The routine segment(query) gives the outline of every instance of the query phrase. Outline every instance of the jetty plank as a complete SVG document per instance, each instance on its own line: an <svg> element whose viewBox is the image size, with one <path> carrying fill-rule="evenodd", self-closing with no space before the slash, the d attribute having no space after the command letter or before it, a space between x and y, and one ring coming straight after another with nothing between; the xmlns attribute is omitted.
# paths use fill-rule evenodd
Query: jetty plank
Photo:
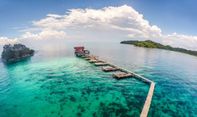
<svg viewBox="0 0 197 117"><path fill-rule="evenodd" d="M92 58L87 57L83 58L86 60L90 60Z"/></svg>
<svg viewBox="0 0 197 117"><path fill-rule="evenodd" d="M94 59L98 59L98 56L90 55L86 55L85 59L87 60Z"/></svg>
<svg viewBox="0 0 197 117"><path fill-rule="evenodd" d="M109 64L105 62L97 62L93 64L95 64L95 66L105 66Z"/></svg>
<svg viewBox="0 0 197 117"><path fill-rule="evenodd" d="M120 72L118 73L114 73L112 76L115 78L119 79L131 77L133 76L133 74L125 72Z"/></svg>
<svg viewBox="0 0 197 117"><path fill-rule="evenodd" d="M110 66L106 66L102 67L102 70L105 72L110 72L120 70L116 67Z"/></svg>
<svg viewBox="0 0 197 117"><path fill-rule="evenodd" d="M94 59L90 59L89 62L92 63L101 62L98 60Z"/></svg>
<svg viewBox="0 0 197 117"><path fill-rule="evenodd" d="M148 115L149 109L151 104L152 98L154 91L155 84L153 81L150 86L148 94L144 105L142 111L140 115L140 117L147 117Z"/></svg>

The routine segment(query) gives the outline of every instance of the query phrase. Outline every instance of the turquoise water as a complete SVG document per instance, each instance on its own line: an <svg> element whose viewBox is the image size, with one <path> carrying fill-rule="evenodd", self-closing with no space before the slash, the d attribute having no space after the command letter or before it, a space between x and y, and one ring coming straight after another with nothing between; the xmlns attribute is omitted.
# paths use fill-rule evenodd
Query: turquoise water
<svg viewBox="0 0 197 117"><path fill-rule="evenodd" d="M73 43L68 45L66 50L61 50L57 52L45 51L38 51L35 56L28 60L14 64L8 65L0 64L0 117L73 117L77 116L88 117L98 117L102 116L107 117L114 117L119 116L123 117L130 116L134 116L138 117L142 109L148 90L149 86L146 84L133 78L121 80L116 80L111 77L111 73L106 73L102 72L100 67L96 67L93 65L82 59L76 58L73 54L73 46L79 43ZM117 43L97 43L97 47L94 43L81 43L84 45L94 54L99 56L99 57L140 74L156 82L155 90L149 114L150 117L156 117L160 116L165 117L169 117L173 116L180 117L195 117L197 114L197 61L197 57L175 52L171 52L163 50L138 48L128 45L121 45Z"/></svg>

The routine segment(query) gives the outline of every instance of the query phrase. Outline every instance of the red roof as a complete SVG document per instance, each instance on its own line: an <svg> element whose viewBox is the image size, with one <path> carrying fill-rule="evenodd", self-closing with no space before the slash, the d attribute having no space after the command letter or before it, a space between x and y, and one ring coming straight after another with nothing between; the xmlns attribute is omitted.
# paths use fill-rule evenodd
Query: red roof
<svg viewBox="0 0 197 117"><path fill-rule="evenodd" d="M77 46L79 47L74 47L75 51L76 52L80 53L84 53L84 47L82 46Z"/></svg>
<svg viewBox="0 0 197 117"><path fill-rule="evenodd" d="M84 47L82 46L77 46L79 47L74 47L74 49L78 49L76 50L80 49L84 50Z"/></svg>

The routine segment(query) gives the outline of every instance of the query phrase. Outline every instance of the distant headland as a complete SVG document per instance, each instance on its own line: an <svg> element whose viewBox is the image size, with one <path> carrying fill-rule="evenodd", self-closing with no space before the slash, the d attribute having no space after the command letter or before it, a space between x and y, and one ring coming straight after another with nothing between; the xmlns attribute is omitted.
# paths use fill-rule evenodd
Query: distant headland
<svg viewBox="0 0 197 117"><path fill-rule="evenodd" d="M9 45L4 45L3 50L1 57L3 61L4 62L8 63L12 62L16 62L29 57L32 56L33 56L34 52L35 51L31 49L22 44L13 44L15 45L7 44Z"/></svg>
<svg viewBox="0 0 197 117"><path fill-rule="evenodd" d="M133 40L130 40L126 41L122 41L119 43L124 44L130 44L140 47L151 48L155 48L168 50L173 51L184 53L192 55L197 56L197 51L189 50L181 48L173 47L172 47L168 45L163 45L159 43L149 40L141 41Z"/></svg>

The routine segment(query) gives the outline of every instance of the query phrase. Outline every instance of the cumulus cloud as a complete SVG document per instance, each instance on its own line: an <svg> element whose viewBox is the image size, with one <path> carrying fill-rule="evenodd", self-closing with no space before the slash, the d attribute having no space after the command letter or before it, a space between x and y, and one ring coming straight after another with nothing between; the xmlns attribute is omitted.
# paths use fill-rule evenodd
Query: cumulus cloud
<svg viewBox="0 0 197 117"><path fill-rule="evenodd" d="M67 12L67 15L57 15L51 14L47 15L47 17L38 21L33 22L35 26L44 28L45 29L49 29L64 30L68 28L78 28L82 29L83 27L83 30L89 28L93 29L110 30L117 30L124 31L128 33L128 36L138 38L138 37L143 38L152 38L161 36L161 29L154 25L151 26L148 21L144 19L142 14L140 14L135 10L132 7L125 5L118 7L106 7L102 9L72 9Z"/></svg>
<svg viewBox="0 0 197 117"><path fill-rule="evenodd" d="M95 39L103 41L108 40L117 41L131 39L138 39L143 40L148 39L178 47L183 47L189 49L197 49L196 43L197 41L197 36L191 36L176 34L177 33L166 35L162 34L162 30L158 26L150 24L148 20L144 19L143 15L141 14L130 6L124 5L117 7L107 7L100 9L71 9L63 15L55 14L49 14L44 18L37 21L33 21L32 27L24 30L24 34L18 37L18 40L26 40L61 39L90 39L94 40ZM0 39L4 41L6 39Z"/></svg>
<svg viewBox="0 0 197 117"><path fill-rule="evenodd" d="M21 39L26 39L24 40L29 39L37 40L46 39L62 39L67 38L67 36L65 32L63 31L49 30L42 30L42 31L38 33L26 32L21 36Z"/></svg>
<svg viewBox="0 0 197 117"><path fill-rule="evenodd" d="M13 39L7 38L9 37L0 37L0 45L7 44L12 44L17 42L17 38Z"/></svg>
<svg viewBox="0 0 197 117"><path fill-rule="evenodd" d="M170 45L176 47L178 46L179 47L185 48L193 50L197 50L197 36L181 35L182 34L173 33L173 34L165 36L165 35L163 36L164 40L163 38L163 44L168 45Z"/></svg>

